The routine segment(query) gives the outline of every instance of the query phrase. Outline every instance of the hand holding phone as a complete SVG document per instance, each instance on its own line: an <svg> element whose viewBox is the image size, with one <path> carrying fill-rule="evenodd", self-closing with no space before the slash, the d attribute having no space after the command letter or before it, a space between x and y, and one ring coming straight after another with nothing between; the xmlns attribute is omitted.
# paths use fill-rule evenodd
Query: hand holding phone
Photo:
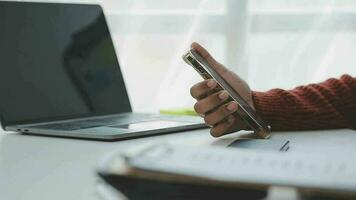
<svg viewBox="0 0 356 200"><path fill-rule="evenodd" d="M190 65L205 79L214 79L218 84L220 88L226 91L229 95L229 100L234 101L238 104L238 108L237 113L250 128L255 132L257 137L262 138L268 138L270 135L271 127L262 120L255 111L246 101L221 75L222 71L220 68L224 68L218 63L210 57L210 63L205 59L205 55L200 55L198 51L192 49L183 55L183 59ZM199 52L207 53L205 50ZM231 71L230 74L234 74Z"/></svg>

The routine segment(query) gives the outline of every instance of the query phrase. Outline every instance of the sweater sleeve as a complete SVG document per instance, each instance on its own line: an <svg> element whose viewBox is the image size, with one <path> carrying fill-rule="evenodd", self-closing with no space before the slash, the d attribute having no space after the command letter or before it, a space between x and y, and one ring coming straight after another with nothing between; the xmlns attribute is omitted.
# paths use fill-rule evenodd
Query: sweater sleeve
<svg viewBox="0 0 356 200"><path fill-rule="evenodd" d="M304 130L350 128L356 129L356 79L348 75L344 75L339 79L328 79L327 81L317 84L312 84L298 87L292 90L273 89L266 92L252 92L253 99L256 110L261 116L266 121L272 126L272 130L276 131L289 130Z"/></svg>

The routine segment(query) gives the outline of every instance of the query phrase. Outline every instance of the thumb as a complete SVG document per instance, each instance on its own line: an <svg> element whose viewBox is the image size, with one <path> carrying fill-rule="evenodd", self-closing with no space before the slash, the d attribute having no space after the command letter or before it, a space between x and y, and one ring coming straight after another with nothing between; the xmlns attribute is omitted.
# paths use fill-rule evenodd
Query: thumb
<svg viewBox="0 0 356 200"><path fill-rule="evenodd" d="M191 45L191 48L197 51L203 58L207 60L207 61L216 72L223 76L227 70L224 66L215 60L207 50L198 43L197 42L193 42Z"/></svg>

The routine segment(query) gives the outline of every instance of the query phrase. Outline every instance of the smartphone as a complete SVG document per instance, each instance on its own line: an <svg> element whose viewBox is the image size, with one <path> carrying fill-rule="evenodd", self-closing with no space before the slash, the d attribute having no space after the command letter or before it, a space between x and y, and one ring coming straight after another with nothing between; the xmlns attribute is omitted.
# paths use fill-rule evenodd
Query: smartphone
<svg viewBox="0 0 356 200"><path fill-rule="evenodd" d="M237 111L238 114L254 132L258 138L266 139L270 137L271 130L271 126L264 122L258 115L250 106L233 88L228 82L224 80L222 76L214 70L208 62L208 61L201 56L198 52L192 49L183 55L183 59L186 63L190 65L205 79L213 79L217 82L219 86L229 94L229 98L237 102L239 108Z"/></svg>

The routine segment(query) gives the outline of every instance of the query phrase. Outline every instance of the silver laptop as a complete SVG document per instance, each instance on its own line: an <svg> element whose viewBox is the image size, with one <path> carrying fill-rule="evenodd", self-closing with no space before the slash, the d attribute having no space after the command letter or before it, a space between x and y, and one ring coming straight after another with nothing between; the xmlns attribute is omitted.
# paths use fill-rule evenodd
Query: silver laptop
<svg viewBox="0 0 356 200"><path fill-rule="evenodd" d="M21 2L5 2L1 1L0 6L0 109L2 127L6 130L30 134L111 140L187 130L205 127L200 118L196 117L190 117L132 113L131 107L118 61L106 21L101 7L97 5L45 3ZM141 81L143 91L145 88L144 81L150 81L148 76L147 80Z"/></svg>

